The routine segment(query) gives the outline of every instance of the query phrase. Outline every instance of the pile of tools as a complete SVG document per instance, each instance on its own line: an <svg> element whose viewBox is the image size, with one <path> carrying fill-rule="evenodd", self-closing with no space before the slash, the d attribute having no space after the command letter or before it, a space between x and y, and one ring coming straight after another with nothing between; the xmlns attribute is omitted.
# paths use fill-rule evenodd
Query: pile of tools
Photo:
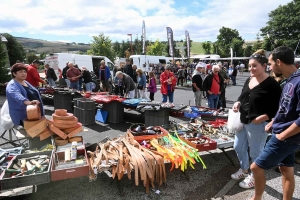
<svg viewBox="0 0 300 200"><path fill-rule="evenodd" d="M112 173L112 178L118 178L118 180L121 180L124 174L127 173L128 178L131 179L131 172L134 170L135 183L138 187L140 179L143 181L143 184L146 188L146 193L150 192L149 191L149 184L154 188L154 184L156 183L160 186L166 182L166 174L163 155L157 152L148 150L140 145L134 138L131 134L125 134L127 135L118 138L112 141L108 141L105 143L100 143L95 152L88 151L89 156L90 170L90 180L95 179L97 173L110 169Z"/></svg>
<svg viewBox="0 0 300 200"><path fill-rule="evenodd" d="M26 158L19 158L14 159L9 167L5 171L5 176L11 176L12 178L21 176L26 175L30 175L35 174L42 173L48 170L50 161L50 157L47 155L37 155L35 156L34 156Z"/></svg>

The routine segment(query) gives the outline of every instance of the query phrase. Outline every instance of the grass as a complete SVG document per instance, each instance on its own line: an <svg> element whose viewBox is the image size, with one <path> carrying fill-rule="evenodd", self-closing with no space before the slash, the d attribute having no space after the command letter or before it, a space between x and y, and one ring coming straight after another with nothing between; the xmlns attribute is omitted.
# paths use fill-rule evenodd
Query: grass
<svg viewBox="0 0 300 200"><path fill-rule="evenodd" d="M192 42L191 47L191 53L190 53L191 55L204 54L204 49L202 47L202 42ZM179 47L177 46L182 46L182 43L180 42L176 42L176 46Z"/></svg>

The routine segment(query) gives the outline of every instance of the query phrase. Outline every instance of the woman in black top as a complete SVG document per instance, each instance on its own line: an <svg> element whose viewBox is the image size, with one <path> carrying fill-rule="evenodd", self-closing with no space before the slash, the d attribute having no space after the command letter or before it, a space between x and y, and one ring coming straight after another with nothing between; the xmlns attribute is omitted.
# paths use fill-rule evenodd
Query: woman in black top
<svg viewBox="0 0 300 200"><path fill-rule="evenodd" d="M85 84L86 92L92 92L92 82L93 84L92 78L90 73L85 66L83 66L81 71L82 75L83 81Z"/></svg>
<svg viewBox="0 0 300 200"><path fill-rule="evenodd" d="M265 131L265 126L275 115L278 109L279 101L281 93L280 85L266 73L266 69L268 61L263 50L259 50L250 57L249 64L250 77L246 81L237 102L233 106L233 111L236 112L240 111L240 119L244 126L242 130L236 133L235 137L234 148L237 154L241 167L237 172L231 175L231 178L237 180L242 178L246 178L241 182L240 181L239 186L246 189L254 187L254 179L252 175L248 173L250 162L249 164L248 146L252 163L259 155L263 149L268 135Z"/></svg>

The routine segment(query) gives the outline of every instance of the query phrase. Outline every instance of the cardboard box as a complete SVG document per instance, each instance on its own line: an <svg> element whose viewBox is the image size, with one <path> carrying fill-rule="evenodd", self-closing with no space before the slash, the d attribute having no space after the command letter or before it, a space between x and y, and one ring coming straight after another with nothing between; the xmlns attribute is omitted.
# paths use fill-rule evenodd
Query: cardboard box
<svg viewBox="0 0 300 200"><path fill-rule="evenodd" d="M32 138L37 136L44 131L47 127L47 123L46 119L42 119L44 120L38 120L39 122L37 124L26 130L27 134L32 137Z"/></svg>
<svg viewBox="0 0 300 200"><path fill-rule="evenodd" d="M66 139L67 137L67 135L55 126L51 124L49 127L51 131L61 137L61 138Z"/></svg>
<svg viewBox="0 0 300 200"><path fill-rule="evenodd" d="M48 128L46 128L43 132L39 134L40 140L40 141L44 140L49 137L53 135L52 134Z"/></svg>
<svg viewBox="0 0 300 200"><path fill-rule="evenodd" d="M217 143L214 141L206 137L202 136L201 139L205 139L210 142L206 143L200 144L196 144L190 141L198 140L196 138L192 138L186 139L182 137L180 137L181 140L185 142L190 146L194 148L198 149L199 152L204 151L214 150L217 149Z"/></svg>
<svg viewBox="0 0 300 200"><path fill-rule="evenodd" d="M58 156L58 159L64 160L64 152L59 152L54 154L52 163L51 172L51 180L54 181L63 180L67 179L80 177L89 175L89 164L87 156L85 149L77 149L77 156L80 155L84 155L86 163L82 166L76 166L68 168L62 169L56 169L56 161Z"/></svg>
<svg viewBox="0 0 300 200"><path fill-rule="evenodd" d="M41 121L46 120L46 119L44 116L39 120L32 121L26 120L23 121L24 125L24 129L27 130L39 123Z"/></svg>

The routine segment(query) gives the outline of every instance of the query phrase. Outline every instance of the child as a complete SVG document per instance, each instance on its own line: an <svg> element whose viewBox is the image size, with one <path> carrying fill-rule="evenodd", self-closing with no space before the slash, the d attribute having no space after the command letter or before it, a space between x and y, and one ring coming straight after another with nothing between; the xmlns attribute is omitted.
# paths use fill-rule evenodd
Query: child
<svg viewBox="0 0 300 200"><path fill-rule="evenodd" d="M148 89L150 93L150 97L149 97L151 101L154 101L154 94L157 90L157 88L156 83L157 85L157 80L155 76L154 72L150 71L152 72L149 72L149 76L150 80L149 82Z"/></svg>

